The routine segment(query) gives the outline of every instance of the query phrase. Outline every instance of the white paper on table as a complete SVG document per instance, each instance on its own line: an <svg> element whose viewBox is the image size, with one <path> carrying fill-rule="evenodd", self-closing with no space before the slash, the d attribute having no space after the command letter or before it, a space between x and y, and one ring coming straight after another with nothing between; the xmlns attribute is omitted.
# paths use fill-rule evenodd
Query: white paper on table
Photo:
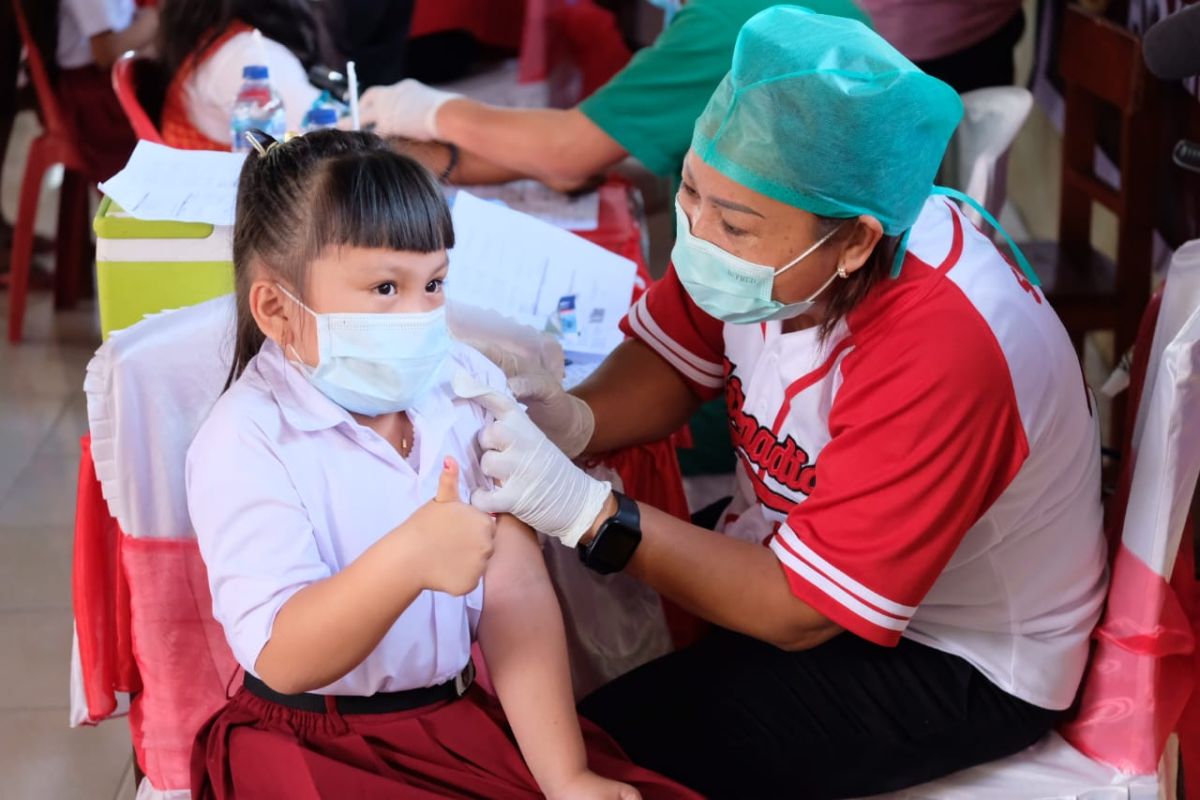
<svg viewBox="0 0 1200 800"><path fill-rule="evenodd" d="M521 180L493 186L463 187L478 198L502 202L505 206L529 215L562 229L572 231L594 231L599 225L599 191L594 191L576 196L569 196L551 189L539 181L531 180Z"/></svg>
<svg viewBox="0 0 1200 800"><path fill-rule="evenodd" d="M235 218L237 186L245 154L210 151L183 150L145 141L139 141L126 166L112 178L100 184L99 188L129 215L137 219L195 222L232 226Z"/></svg>
<svg viewBox="0 0 1200 800"><path fill-rule="evenodd" d="M534 218L460 191L456 197L453 212L456 245L450 253L450 269L446 289L449 299L496 311L522 324L544 331L557 320L559 299L574 295L577 333L558 335L565 352L574 361L600 360L624 339L618 325L630 305L637 265L575 235Z"/></svg>

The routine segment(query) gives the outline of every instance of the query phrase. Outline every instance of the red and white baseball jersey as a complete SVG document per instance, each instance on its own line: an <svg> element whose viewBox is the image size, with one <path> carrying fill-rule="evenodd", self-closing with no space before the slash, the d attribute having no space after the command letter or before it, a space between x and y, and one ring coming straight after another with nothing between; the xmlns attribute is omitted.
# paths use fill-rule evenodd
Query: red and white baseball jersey
<svg viewBox="0 0 1200 800"><path fill-rule="evenodd" d="M902 275L881 285L822 342L814 329L783 334L779 322L747 325L724 324L698 309L672 271L635 304L621 326L664 358L702 398L725 395L738 462L736 495L722 527L727 534L768 545L777 556L795 595L847 630L882 645L895 645L902 636L963 657L1009 693L1045 708L1065 709L1074 699L1107 586L1106 552L1102 533L1098 424L1074 349L1049 303L948 200L931 197L912 231Z"/></svg>

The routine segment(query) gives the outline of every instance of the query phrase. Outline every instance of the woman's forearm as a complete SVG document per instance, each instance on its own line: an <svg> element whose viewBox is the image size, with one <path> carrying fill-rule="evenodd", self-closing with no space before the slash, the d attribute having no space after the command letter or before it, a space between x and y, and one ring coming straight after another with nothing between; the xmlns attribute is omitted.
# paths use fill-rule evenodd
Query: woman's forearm
<svg viewBox="0 0 1200 800"><path fill-rule="evenodd" d="M802 650L822 644L842 629L793 595L780 564L769 549L691 525L646 504L639 504L643 539L626 571L691 613L720 626L750 636L787 650Z"/></svg>
<svg viewBox="0 0 1200 800"><path fill-rule="evenodd" d="M701 402L675 370L648 347L636 340L628 340L617 347L585 382L571 391L589 405L595 420L594 436L585 451L586 455L602 453L630 446L659 440L679 430L699 407Z"/></svg>
<svg viewBox="0 0 1200 800"><path fill-rule="evenodd" d="M518 175L535 178L559 190L567 191L583 186L595 175L622 160L627 153L620 145L578 110L534 109L508 109L493 107L463 98L447 101L437 112L438 134L478 159L478 163L469 166L455 182L479 182L484 164L490 164L489 170L506 169Z"/></svg>
<svg viewBox="0 0 1200 800"><path fill-rule="evenodd" d="M258 676L274 690L287 694L306 692L325 686L339 679L363 661L374 649L396 620L422 591L419 578L412 569L404 537L398 530L389 533L343 570L326 579L305 587L290 598L277 614L269 640L260 653L255 665Z"/></svg>
<svg viewBox="0 0 1200 800"><path fill-rule="evenodd" d="M555 788L586 769L586 754L575 710L562 617L535 535L525 526L507 515L498 523L495 552L485 575L485 601L479 629L479 640L499 698L525 760L544 793L553 795Z"/></svg>
<svg viewBox="0 0 1200 800"><path fill-rule="evenodd" d="M518 171L493 163L474 153L460 149L456 164L452 158L449 144L442 142L422 142L397 138L390 140L393 149L418 161L437 176L445 176L449 183L463 185L486 185L504 183L526 177Z"/></svg>

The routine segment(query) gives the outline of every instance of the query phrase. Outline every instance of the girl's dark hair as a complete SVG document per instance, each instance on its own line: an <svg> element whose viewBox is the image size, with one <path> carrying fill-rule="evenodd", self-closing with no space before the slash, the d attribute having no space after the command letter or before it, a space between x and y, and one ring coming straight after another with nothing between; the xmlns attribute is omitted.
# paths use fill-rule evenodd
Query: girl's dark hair
<svg viewBox="0 0 1200 800"><path fill-rule="evenodd" d="M826 314L819 331L819 337L823 342L839 323L856 307L884 280L888 278L901 236L884 236L878 242L864 265L844 280L836 279L829 287L829 297L826 304ZM832 238L831 243L837 243L850 235L854 225L854 218L848 219L818 216L818 236L822 236L844 224L844 230Z"/></svg>
<svg viewBox="0 0 1200 800"><path fill-rule="evenodd" d="M328 51L327 36L314 11L311 0L166 0L160 6L159 29L159 54L169 76L174 76L191 56L199 61L233 21L239 20L261 31L264 36L280 43L289 49L306 68L318 63Z"/></svg>
<svg viewBox="0 0 1200 800"><path fill-rule="evenodd" d="M250 152L240 174L233 239L233 254L237 318L234 358L226 388L236 380L266 340L249 311L249 291L255 279L273 277L304 299L310 265L327 247L349 246L421 253L430 253L453 247L454 237L450 213L435 177L419 163L392 150L380 137L370 133L318 130L280 144L259 131L252 132L265 147L266 153Z"/></svg>

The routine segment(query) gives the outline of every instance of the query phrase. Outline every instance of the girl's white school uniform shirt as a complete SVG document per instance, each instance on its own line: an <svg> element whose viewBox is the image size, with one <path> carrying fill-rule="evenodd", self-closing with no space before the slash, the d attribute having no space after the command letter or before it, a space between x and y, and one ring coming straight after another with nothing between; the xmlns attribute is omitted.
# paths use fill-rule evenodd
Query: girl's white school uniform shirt
<svg viewBox="0 0 1200 800"><path fill-rule="evenodd" d="M219 399L189 449L187 463L188 505L211 588L214 617L220 622L237 661L251 674L280 609L296 592L343 569L435 495L445 456L453 456L461 467L460 493L465 502L474 488L487 485L479 466L478 432L487 421L480 406L454 396L449 379L461 368L492 387L507 392L504 376L478 352L456 343L431 389L409 411L416 437L413 454L406 460L390 444L310 385L270 340L246 368L240 379ZM465 667L483 601L483 582L463 598L426 590L405 610L372 653L348 674L317 693L360 696L431 686L453 679Z"/></svg>
<svg viewBox="0 0 1200 800"><path fill-rule="evenodd" d="M780 323L724 325L693 304L673 271L641 297L621 326L655 351L703 398L725 397L738 464L736 493L722 530L729 535L770 546L795 596L852 633L889 647L903 636L966 659L1003 690L1038 706L1060 709L1070 706L1087 660L1089 635L1100 613L1107 585L1105 546L1101 528L1098 430L1095 409L1067 334L1045 298L944 198L932 197L913 227L901 277L879 285L822 343L815 328L783 334Z"/></svg>

